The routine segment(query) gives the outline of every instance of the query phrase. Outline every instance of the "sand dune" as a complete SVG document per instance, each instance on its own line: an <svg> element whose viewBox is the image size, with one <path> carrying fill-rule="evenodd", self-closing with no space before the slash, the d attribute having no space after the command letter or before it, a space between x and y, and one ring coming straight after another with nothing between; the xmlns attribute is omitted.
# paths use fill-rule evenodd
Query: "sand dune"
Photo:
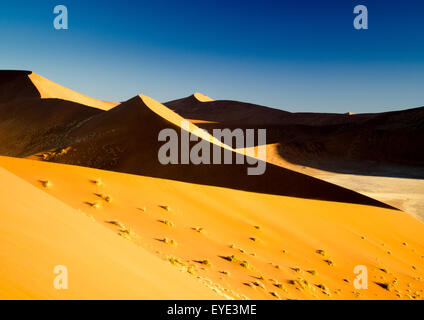
<svg viewBox="0 0 424 320"><path fill-rule="evenodd" d="M236 101L225 101L203 102L189 97L165 103L165 104L200 127L211 131L216 128L267 128L267 161L273 164L327 181L361 193L406 211L423 220L424 197L422 186L424 175L424 150L421 142L424 138L424 131L422 125L424 118L424 108L417 108L393 112L366 114L293 113L277 110L273 110L260 106L247 105Z"/></svg>
<svg viewBox="0 0 424 320"><path fill-rule="evenodd" d="M0 105L0 153L4 155L23 157L42 151L54 149L64 144L67 134L88 119L98 114L103 111L94 108L68 101L57 99L39 99L35 100L22 100Z"/></svg>
<svg viewBox="0 0 424 320"><path fill-rule="evenodd" d="M250 176L246 174L248 165L225 164L195 165L191 164L183 165L161 165L157 158L158 151L162 143L158 141L159 132L163 129L170 128L175 130L181 136L181 117L163 105L145 96L136 96L107 112L103 112L89 119L69 133L66 139L66 143L60 147L68 149L67 153L56 153L46 159L55 162L79 165L122 172L215 186L219 186L241 190L306 198L366 204L387 207L387 205L356 193L287 169L268 164L264 175L256 176ZM191 125L191 130L196 126Z"/></svg>
<svg viewBox="0 0 424 320"><path fill-rule="evenodd" d="M218 101L202 102L190 97L164 103L170 108L185 118L197 121L199 126L206 129L221 128L267 128L267 140L269 144L278 143L280 147L280 155L285 159L293 163L343 173L347 171L371 171L377 169L383 165L400 166L411 166L414 170L404 174L414 177L424 178L424 171L419 171L416 167L422 167L424 163L424 148L420 142L424 139L424 132L422 124L424 117L424 107L392 112L363 114L299 113L295 113L234 101Z"/></svg>
<svg viewBox="0 0 424 320"><path fill-rule="evenodd" d="M0 228L0 299L172 299L223 298L205 286L201 286L187 274L182 273L145 250L114 234L94 221L82 212L74 209L0 167L0 175L3 187L0 196L1 223ZM65 265L68 270L68 290L55 290L53 282L56 276L53 272L56 265Z"/></svg>
<svg viewBox="0 0 424 320"><path fill-rule="evenodd" d="M76 92L53 82L37 74L30 71L14 71L0 70L0 103L8 103L17 100L40 99L60 99L104 110L108 110L120 103L115 102L110 102L98 100Z"/></svg>
<svg viewBox="0 0 424 320"><path fill-rule="evenodd" d="M422 299L424 292L424 225L409 215L366 195L385 201L377 192L360 194L351 190L356 186L332 179L348 189L311 177L319 170L287 161L286 154L298 156L297 162L314 159L316 164L329 159L336 162L343 140L354 137L356 130L363 130L371 137L382 132L384 138L399 134L399 142L416 133L419 138L421 109L378 115L294 114L284 111L233 101L215 101L200 93L164 104L142 94L117 105L85 97L30 72L2 71L0 75L0 154L27 159L0 156L0 176L3 187L0 197L1 224L0 229L0 298L13 299L321 299ZM165 128L175 129L180 139L183 119L192 119L186 131L193 134L199 128L267 128L272 144L268 145L267 170L263 176L247 176L247 165L162 165L158 162L159 132ZM64 264L69 270L69 290L55 290L53 267ZM368 267L368 290L356 290L354 268L359 265ZM202 138L223 149L230 149L206 133L196 133ZM391 153L383 151L388 141L383 138L377 153L391 159ZM400 154L407 157L410 147L403 146ZM356 144L361 151L364 141L358 138ZM244 150L232 151L233 157ZM330 146L318 143L329 140Z"/></svg>
<svg viewBox="0 0 424 320"><path fill-rule="evenodd" d="M424 288L424 267L423 224L403 212L368 206L268 195L98 170L29 160L0 157L0 166L32 184L33 188L13 185L5 196L14 206L22 203L28 208L35 202L38 211L24 210L17 214L15 209L6 217L8 221L25 220L2 226L2 235L9 240L6 244L18 241L24 247L43 229L46 238L41 247L35 243L29 251L18 251L12 258L33 265L51 281L51 264L68 263L73 266L83 262L60 253L61 246L54 246L58 251L44 251L53 238L64 244L66 253L76 247L81 247L80 257L94 269L98 267L116 275L105 286L116 284L116 289L102 293L100 297L136 297L160 298L166 296L160 289L160 284L168 288L172 297L189 296L194 292L191 283L198 280L199 298L207 297L212 287L224 298L276 299L272 292L282 299L409 299L422 297ZM356 265L367 265L369 272L369 290L356 290L353 286L354 275L353 270ZM129 266L142 274L124 272L116 270L102 259L113 259L120 266ZM97 289L91 286L81 269L69 279L71 283L88 281L88 294ZM152 255L169 263L171 267L184 273L168 272ZM158 286L155 291L146 288L144 276ZM46 254L46 260L30 258L40 251ZM39 179L51 181L51 186L45 189ZM117 226L118 222L130 229L130 233L122 233L122 227ZM110 229L108 236L98 224ZM13 265L10 257L2 267ZM21 269L13 268L9 271L14 275ZM8 291L2 281L0 292ZM12 179L2 171L2 179ZM92 216L96 222L90 221L84 214ZM146 290L131 291L138 286ZM54 202L56 206L46 204L47 200ZM387 289L381 287L387 283L391 284ZM43 292L41 286L33 290ZM75 237L74 241L65 240L69 237ZM73 284L75 296L79 293ZM110 197L109 202L104 200L106 195ZM139 284L140 276L145 284ZM96 185L93 180L102 181ZM72 228L75 235L66 227Z"/></svg>

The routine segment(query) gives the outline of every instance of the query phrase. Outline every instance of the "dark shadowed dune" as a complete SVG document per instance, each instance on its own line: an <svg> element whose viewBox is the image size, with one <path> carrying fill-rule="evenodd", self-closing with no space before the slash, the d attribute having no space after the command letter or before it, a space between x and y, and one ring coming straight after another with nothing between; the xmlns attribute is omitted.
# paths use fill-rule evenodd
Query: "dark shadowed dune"
<svg viewBox="0 0 424 320"><path fill-rule="evenodd" d="M244 129L255 128L267 128L267 144L278 144L279 153L282 158L294 164L335 172L415 178L424 178L424 146L422 142L424 138L424 107L392 112L363 114L293 113L232 101L216 101L202 102L192 96L185 98L164 103L182 116L194 120L198 126L212 132L216 128Z"/></svg>

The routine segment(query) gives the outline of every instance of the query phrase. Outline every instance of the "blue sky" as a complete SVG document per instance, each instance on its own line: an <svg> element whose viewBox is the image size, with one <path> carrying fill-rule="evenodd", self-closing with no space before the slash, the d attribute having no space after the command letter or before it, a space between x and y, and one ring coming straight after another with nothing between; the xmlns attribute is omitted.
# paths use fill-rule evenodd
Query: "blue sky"
<svg viewBox="0 0 424 320"><path fill-rule="evenodd" d="M293 111L342 112L376 112L424 106L424 1L357 0L329 1L296 0L290 1L207 0L164 1L75 1L0 1L0 69L28 69L75 90L100 99L122 101L143 92L161 102L186 96L198 91L217 99L228 99L245 101ZM69 11L69 30L54 30L53 25L53 7L60 4L66 5ZM369 12L369 30L355 30L353 26L353 8L359 4L367 5Z"/></svg>

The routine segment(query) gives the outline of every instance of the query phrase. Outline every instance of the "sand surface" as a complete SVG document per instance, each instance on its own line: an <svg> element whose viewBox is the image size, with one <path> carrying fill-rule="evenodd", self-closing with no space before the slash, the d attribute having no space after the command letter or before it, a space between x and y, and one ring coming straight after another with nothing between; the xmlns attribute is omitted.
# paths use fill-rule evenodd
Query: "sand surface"
<svg viewBox="0 0 424 320"><path fill-rule="evenodd" d="M281 299L421 299L424 288L424 224L405 213L377 207L268 195L98 170L15 158L1 157L2 181L11 181L6 193L2 193L2 212L8 212L2 227L2 253L8 252L3 268L0 292L10 297L63 297L63 293L52 290L52 265L69 264L70 270L75 270L69 280L74 290L66 298L95 297L178 298L199 294L198 298L213 297L214 289L224 298L274 299L273 292ZM353 270L356 265L366 265L369 272L369 290L356 290L353 286L354 276ZM103 286L121 284L121 289L101 290L87 280L97 267L110 281ZM51 182L50 188L44 188L40 180ZM87 289L81 292L76 288L86 282ZM388 291L378 284L391 283ZM178 289L180 281L185 281L184 290ZM92 268L87 275L84 271L87 264ZM19 282L25 271L30 275ZM194 289L189 286L195 281L199 282ZM105 262L112 267L104 269ZM233 261L226 260L234 254ZM316 250L325 250L322 255Z"/></svg>
<svg viewBox="0 0 424 320"><path fill-rule="evenodd" d="M344 143L331 138L333 130L351 129L339 137L350 139L360 129L372 138L376 127L385 137L378 149L391 157L395 150L385 143L400 132L399 141L407 139L422 113L420 108L398 113L354 115L293 113L236 101L216 101L201 93L162 104L144 95L138 95L122 103L106 102L82 95L28 71L0 71L0 216L0 298L7 299L422 299L424 294L424 224L403 210L422 218L422 180L357 174L349 175L304 165L344 151ZM233 157L244 150L232 150L198 128L269 128L271 143L267 148L267 169L263 176L247 176L247 165L182 165L164 166L158 163L158 133L170 127L181 135L197 132L198 137L231 152ZM68 268L68 290L56 290L54 268L59 265ZM354 287L356 266L366 266L368 273L368 289L359 289ZM361 146L364 137L359 137L349 150L352 157L367 157ZM330 143L325 146L319 140L309 144L310 134ZM407 146L399 151L399 157L407 156L412 149ZM292 127L291 136L285 137L280 133ZM183 119L192 119L187 129L182 126ZM285 143L287 153L281 152L279 143Z"/></svg>

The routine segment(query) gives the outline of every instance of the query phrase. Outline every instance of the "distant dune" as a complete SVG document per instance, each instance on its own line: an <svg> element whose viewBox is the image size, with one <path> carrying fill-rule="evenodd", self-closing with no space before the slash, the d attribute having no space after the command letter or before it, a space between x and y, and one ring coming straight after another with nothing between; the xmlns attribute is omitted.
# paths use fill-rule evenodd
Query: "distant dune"
<svg viewBox="0 0 424 320"><path fill-rule="evenodd" d="M414 194L408 179L396 180L403 174L416 179L413 188L420 188L421 145L414 148L419 155L413 156L414 145L421 137L423 108L380 114L329 114L293 113L236 101L216 101L201 93L162 104L144 95L138 95L122 103L105 102L84 96L28 71L0 71L0 176L3 186L0 201L1 222L0 227L0 298L11 299L422 299L424 292L424 224L396 208L421 208L424 198L418 194L413 206L398 199ZM158 162L159 132L164 129L174 129L180 139L182 130L193 134L199 128L266 128L268 136L266 171L264 175L247 176L248 165L201 165L187 164L163 165ZM55 290L53 268L59 264L69 267L69 290ZM369 289L361 291L354 287L354 268L359 265L368 267ZM233 158L240 152L215 140L209 133L196 133L222 151L230 149ZM378 168L382 181L359 173L374 174ZM180 127L186 118L191 122L188 128ZM349 169L353 179L339 173Z"/></svg>
<svg viewBox="0 0 424 320"><path fill-rule="evenodd" d="M0 103L9 102L16 100L39 99L39 98L46 99L51 98L65 100L104 110L108 110L120 103L114 102L110 102L98 100L84 95L57 84L37 74L30 71L4 71L0 70Z"/></svg>
<svg viewBox="0 0 424 320"><path fill-rule="evenodd" d="M293 113L235 101L221 101L203 102L192 96L164 103L170 108L199 126L210 131L215 128L267 128L267 159L270 163L331 182L367 195L406 211L424 220L424 189L422 183L424 176L424 146L421 142L424 138L424 107L392 112L368 114ZM380 185L380 190L375 189L376 184ZM351 180L348 175L356 175Z"/></svg>

